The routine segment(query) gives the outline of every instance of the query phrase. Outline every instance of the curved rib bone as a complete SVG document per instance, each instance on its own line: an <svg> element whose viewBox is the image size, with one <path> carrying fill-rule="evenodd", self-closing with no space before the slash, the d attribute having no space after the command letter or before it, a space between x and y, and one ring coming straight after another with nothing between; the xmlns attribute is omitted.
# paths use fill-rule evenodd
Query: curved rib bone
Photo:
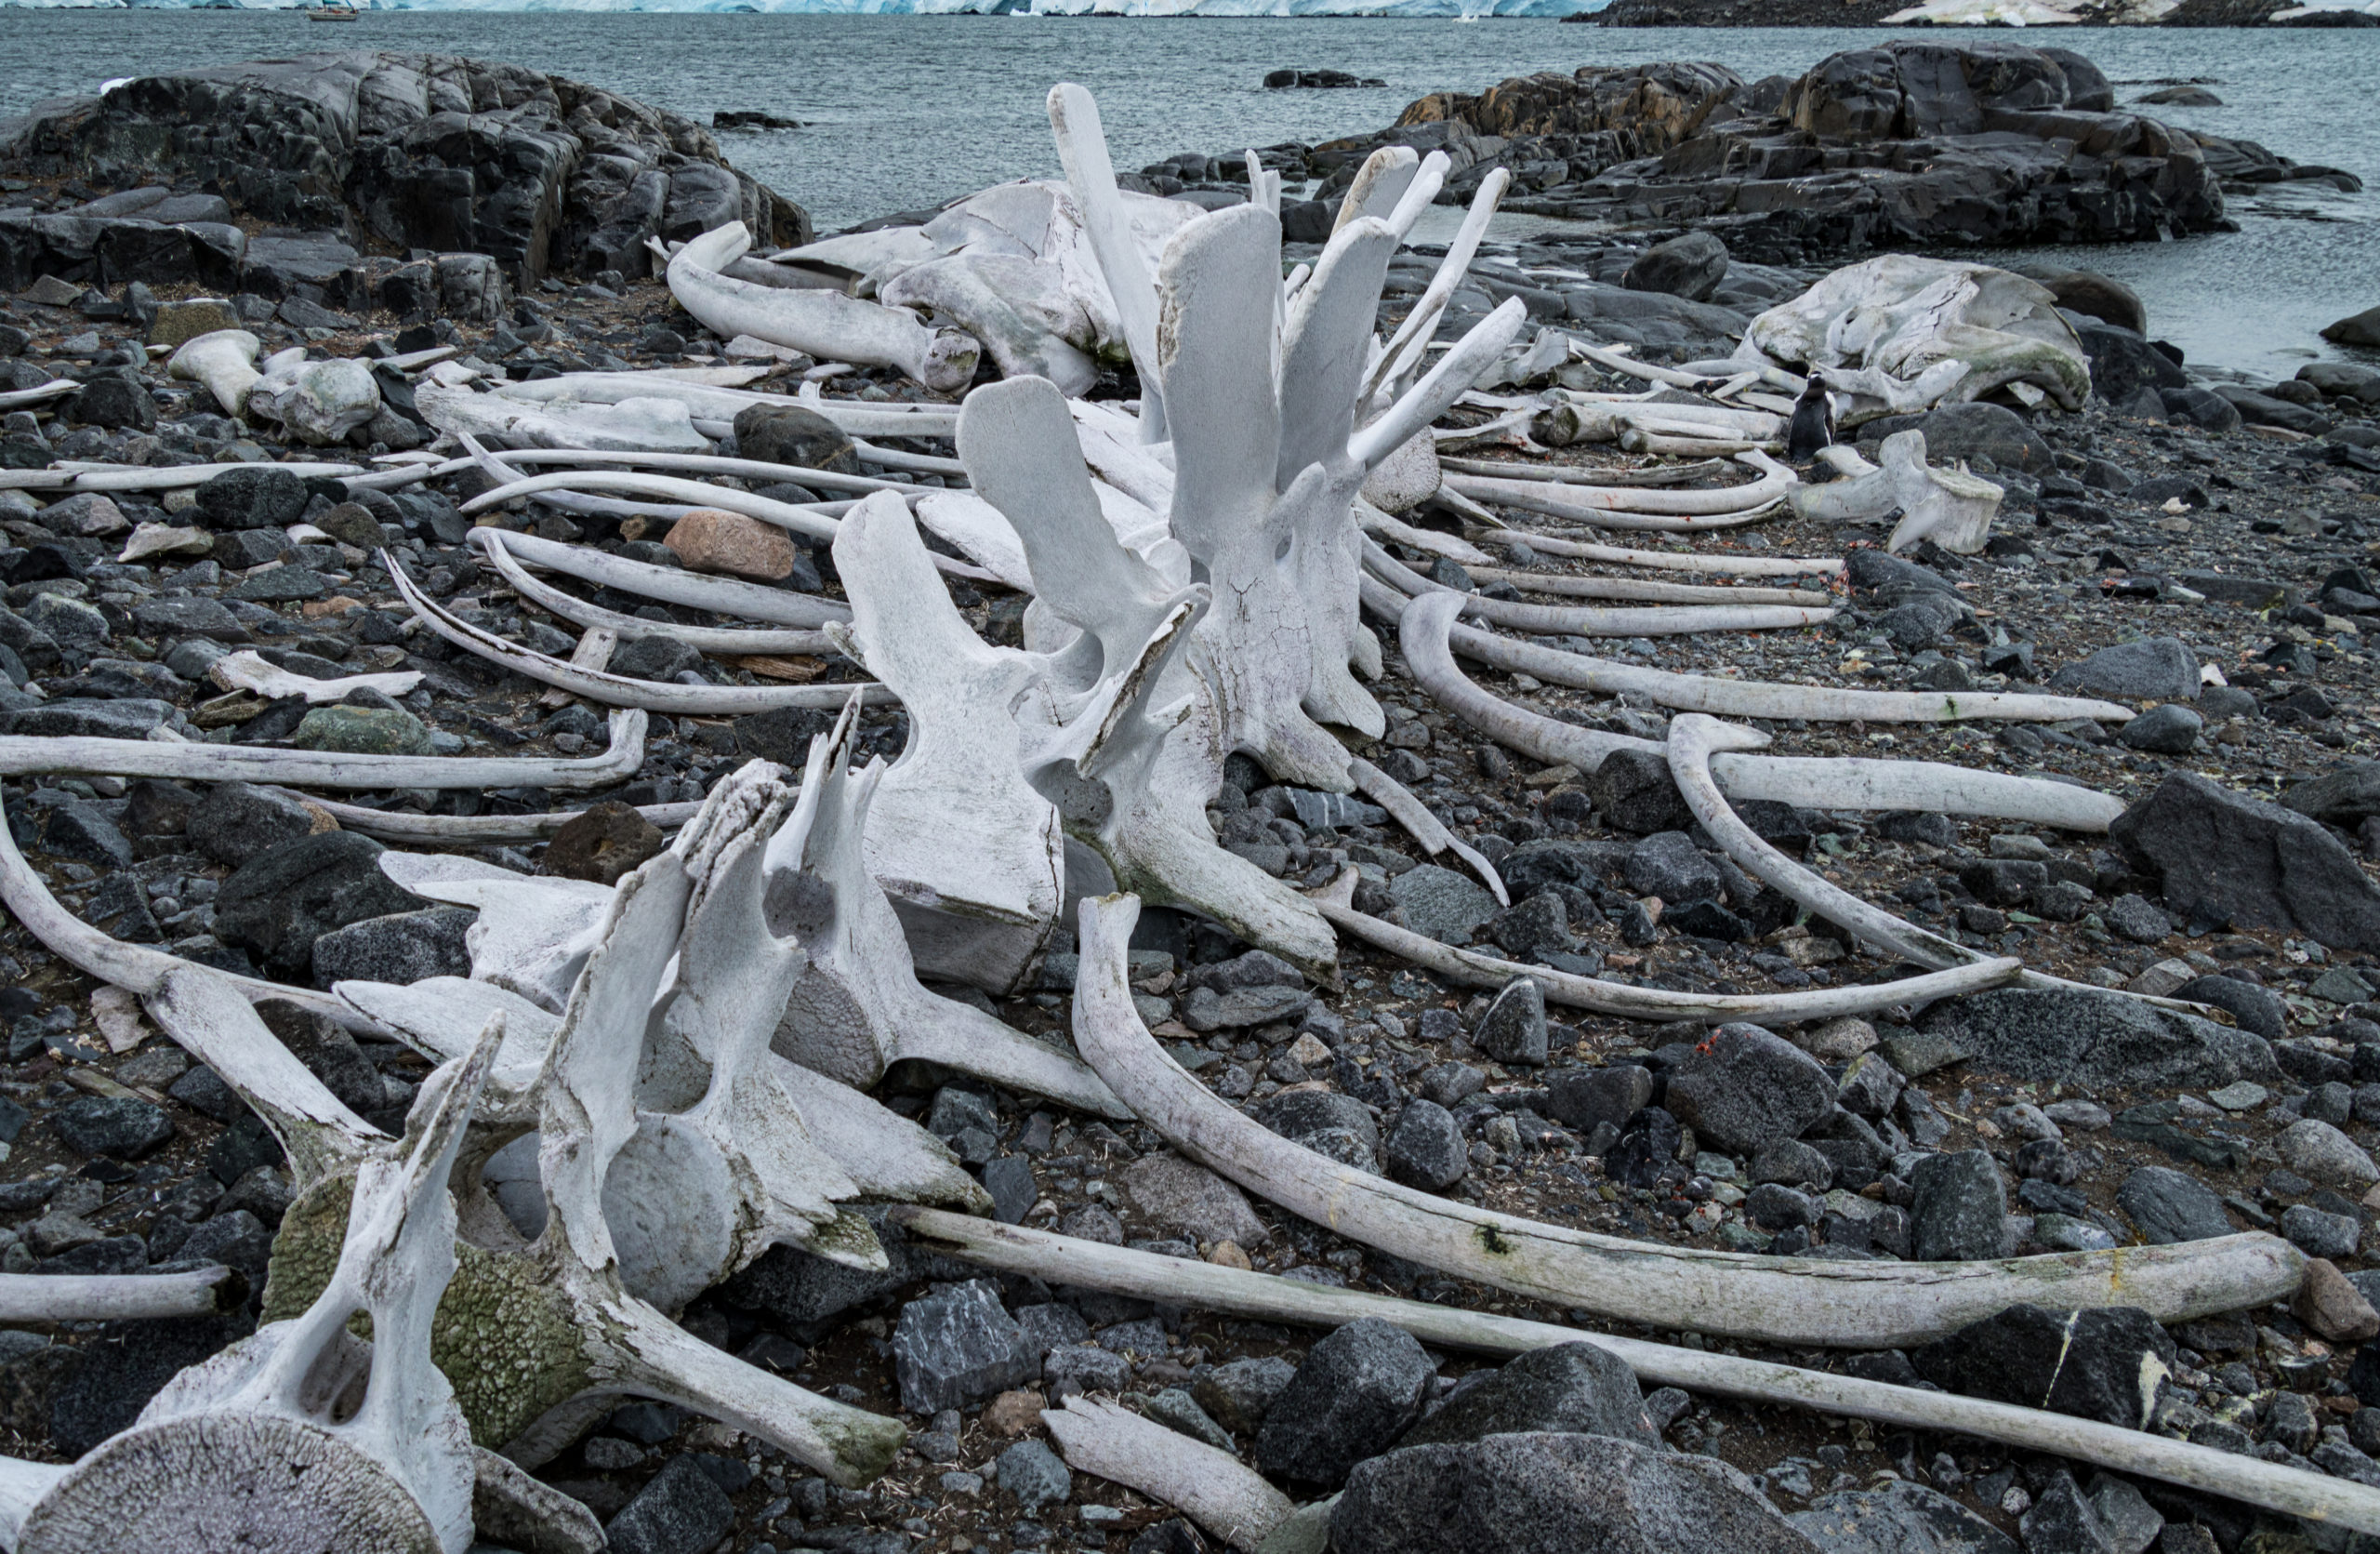
<svg viewBox="0 0 2380 1554"><path fill-rule="evenodd" d="M855 690L879 705L893 698L879 685L757 686L688 685L642 680L584 668L540 653L469 624L444 611L416 588L399 562L384 551L377 553L398 594L434 633L480 657L529 678L602 704L681 714L731 716L787 708L818 708L838 705Z"/></svg>
<svg viewBox="0 0 2380 1554"><path fill-rule="evenodd" d="M732 278L719 272L750 248L749 232L739 220L688 241L668 261L665 277L678 303L724 339L742 334L809 352L820 358L896 367L935 392L951 392L964 387L975 372L980 349L972 339L957 331L932 331L906 312L829 291L778 289Z"/></svg>
<svg viewBox="0 0 2380 1554"><path fill-rule="evenodd" d="M1746 485L1710 490L1669 490L1640 487L1605 487L1459 474L1447 476L1448 486L1475 499L1606 526L1615 514L1707 519L1739 513L1783 498L1798 482L1790 471L1771 464L1759 479Z"/></svg>
<svg viewBox="0 0 2380 1554"><path fill-rule="evenodd" d="M646 714L630 709L611 713L609 748L602 754L582 758L406 756L255 748L86 737L0 736L0 776L99 774L212 782L234 781L358 790L533 788L588 789L606 787L634 775L643 763Z"/></svg>
<svg viewBox="0 0 2380 1554"><path fill-rule="evenodd" d="M1843 573L1844 564L1840 558L1797 558L1647 551L1593 543L1528 529L1497 528L1479 534L1479 542L1506 548L1525 546L1547 555L1655 569L1743 577L1799 576L1809 575L1831 577Z"/></svg>
<svg viewBox="0 0 2380 1554"><path fill-rule="evenodd" d="M1062 1408L1042 1410L1040 1416L1071 1468L1125 1485L1183 1512L1201 1527L1234 1547L1253 1551L1295 1508L1290 1500L1236 1457L1130 1412L1115 1402L1074 1396Z"/></svg>
<svg viewBox="0 0 2380 1554"><path fill-rule="evenodd" d="M1515 571L1484 564L1465 567L1475 581L1510 583L1525 591L1566 597L1612 599L1663 604L1807 604L1813 601L1810 590L1671 583L1657 580Z"/></svg>
<svg viewBox="0 0 2380 1554"><path fill-rule="evenodd" d="M523 533L483 526L470 530L473 542L491 551L499 548L522 563L662 601L792 628L810 629L851 618L848 606L839 602L729 578L690 573L678 568L659 566Z"/></svg>
<svg viewBox="0 0 2380 1554"><path fill-rule="evenodd" d="M1849 984L1812 990L1723 995L1640 988L1510 961L1443 944L1413 931L1354 910L1351 902L1356 871L1351 869L1309 897L1332 923L1432 973L1463 985L1498 990L1522 976L1537 983L1548 1001L1614 1017L1658 1023L1715 1024L1737 1020L1790 1022L1825 1019L1930 1002L2010 984L2018 978L2022 963L2015 958L1983 959L1913 977L1879 984Z"/></svg>
<svg viewBox="0 0 2380 1554"><path fill-rule="evenodd" d="M2098 1421L1732 1356L1714 1349L1692 1349L1183 1259L930 1210L901 1209L892 1216L914 1240L984 1267L1200 1309L1307 1326L1334 1327L1367 1317L1386 1321L1432 1346L1504 1356L1570 1343L1592 1344L1619 1357L1646 1383L1870 1420L1897 1428L1964 1436L2142 1475L2281 1512L2367 1532L2380 1532L2380 1491L2359 1483Z"/></svg>
<svg viewBox="0 0 2380 1554"><path fill-rule="evenodd" d="M1172 1061L1148 1034L1132 1005L1125 953L1140 903L1127 896L1083 901L1075 1021L1077 1039L1087 1058L1146 1123L1181 1152L1302 1216L1395 1255L1482 1283L1608 1316L1777 1343L1879 1348L1923 1342L2023 1300L2060 1308L2125 1304L2169 1322L2282 1298L2296 1287L2303 1256L2280 1238L2252 1233L2175 1246L1944 1264L1827 1262L1657 1246L1545 1225L1435 1197L1345 1166L1275 1135L1219 1099Z"/></svg>
<svg viewBox="0 0 2380 1554"><path fill-rule="evenodd" d="M370 689L393 697L409 694L423 679L420 671L350 675L324 680L298 674L270 664L252 650L240 650L218 659L207 669L210 680L226 691L248 690L269 698L301 697L311 704L337 702L352 690Z"/></svg>
<svg viewBox="0 0 2380 1554"><path fill-rule="evenodd" d="M1606 695L1637 694L1673 709L1728 716L1886 723L1950 723L1975 720L2059 722L2077 717L2126 722L2135 714L2128 709L2098 699L2003 692L1893 692L1792 684L1694 675L1614 662L1456 625L1448 634L1454 651L1492 667Z"/></svg>
<svg viewBox="0 0 2380 1554"><path fill-rule="evenodd" d="M491 539L480 544L488 560L518 594L557 618L585 629L610 631L622 639L658 635L684 643L707 654L821 654L833 650L826 634L816 631L747 630L690 626L622 615L579 600L528 575L502 541ZM475 535L501 535L504 531L482 526L471 531Z"/></svg>
<svg viewBox="0 0 2380 1554"><path fill-rule="evenodd" d="M1510 602L1454 590L1418 576L1368 539L1363 557L1371 570L1414 597L1444 591L1461 601L1461 613L1497 625L1533 632L1616 637L1705 633L1719 631L1790 629L1823 623L1838 613L1831 606L1752 604L1695 605L1681 604L1639 608L1560 607Z"/></svg>
<svg viewBox="0 0 2380 1554"><path fill-rule="evenodd" d="M1928 810L2013 818L2078 830L2104 832L2124 806L2111 796L2060 783L1930 763L1722 754L1712 767L1725 788L1738 799L1765 798L1814 807ZM1408 668L1434 699L1498 742L1549 763L1567 762L1590 772L1615 750L1659 751L1659 743L1571 726L1497 698L1461 675L1447 644L1447 631L1460 604L1460 596L1434 594L1403 604L1400 641ZM1381 607L1395 608L1393 591L1375 584L1387 596Z"/></svg>
<svg viewBox="0 0 2380 1554"><path fill-rule="evenodd" d="M441 816L366 808L282 790L328 812L341 828L384 842L412 843L453 843L471 846L545 840L587 812L580 810L515 815ZM700 809L700 801L634 806L640 817L666 832L683 825Z"/></svg>

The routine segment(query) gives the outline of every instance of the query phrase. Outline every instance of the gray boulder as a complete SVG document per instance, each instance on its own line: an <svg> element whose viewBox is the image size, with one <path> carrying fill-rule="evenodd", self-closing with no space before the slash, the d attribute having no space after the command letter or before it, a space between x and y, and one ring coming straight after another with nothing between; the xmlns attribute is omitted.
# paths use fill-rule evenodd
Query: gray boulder
<svg viewBox="0 0 2380 1554"><path fill-rule="evenodd" d="M465 935L477 917L476 910L445 906L364 920L319 936L311 948L315 978L325 987L344 979L408 984L440 976L468 977L471 966Z"/></svg>
<svg viewBox="0 0 2380 1554"><path fill-rule="evenodd" d="M1389 894L1397 908L1403 926L1446 943L1467 943L1473 933L1496 916L1500 908L1493 896L1466 876L1425 863L1399 873L1388 885Z"/></svg>
<svg viewBox="0 0 2380 1554"><path fill-rule="evenodd" d="M1446 1108L1418 1096L1406 1104L1382 1150L1389 1175L1403 1184L1433 1191L1443 1191L1463 1177L1469 1164L1459 1124Z"/></svg>
<svg viewBox="0 0 2380 1554"><path fill-rule="evenodd" d="M2279 1072L2268 1043L2251 1033L2152 1006L2110 991L2001 989L1936 1004L1921 1020L1920 1029L1966 1051L1973 1065L2017 1079L2056 1080L2085 1087L2218 1087L2242 1078L2265 1080Z"/></svg>
<svg viewBox="0 0 2380 1554"><path fill-rule="evenodd" d="M905 1409L923 1415L969 1406L1035 1378L1040 1368L1021 1327L1002 1307L996 1284L980 1279L937 1289L905 1304L892 1341L892 1355Z"/></svg>
<svg viewBox="0 0 2380 1554"><path fill-rule="evenodd" d="M2019 1303L1911 1352L1911 1361L1921 1375L1950 1391L2074 1415L2133 1429L2145 1428L2177 1356L2175 1343L2147 1313L2135 1308L2111 1307L2072 1311Z"/></svg>
<svg viewBox="0 0 2380 1554"><path fill-rule="evenodd" d="M1873 1490L1836 1492L1813 1500L1807 1508L1786 1519L1825 1554L2020 1554L2016 1541L1938 1490L1897 1479Z"/></svg>
<svg viewBox="0 0 2380 1554"><path fill-rule="evenodd" d="M2162 878L2164 898L2177 911L2204 910L2241 927L2263 927L2313 938L2333 950L2380 949L2380 892L2347 847L2308 816L2233 791L2192 771L2176 771L2112 822L2111 836L2142 870Z"/></svg>
<svg viewBox="0 0 2380 1554"><path fill-rule="evenodd" d="M2118 1189L2117 1203L2131 1219L2145 1242L2165 1244L2220 1237L2234 1233L2218 1197L2199 1179L2167 1166L2143 1166L2132 1172Z"/></svg>
<svg viewBox="0 0 2380 1554"><path fill-rule="evenodd" d="M1474 1443L1418 1445L1376 1458L1355 1468L1330 1516L1330 1547L1373 1554L1813 1554L1815 1546L1783 1519L1737 1469L1708 1456L1669 1453L1610 1436L1567 1433L1501 1434Z"/></svg>
<svg viewBox="0 0 2380 1554"><path fill-rule="evenodd" d="M2117 644L2056 671L2046 682L2051 688L2125 700L2185 701L2194 699L2199 690L2199 664L2194 653L2179 640L2164 636Z"/></svg>
<svg viewBox="0 0 2380 1554"><path fill-rule="evenodd" d="M1697 302L1707 300L1726 275L1730 259L1724 242L1707 232L1692 232L1652 246L1632 262L1621 277L1621 286L1629 290L1668 294Z"/></svg>
<svg viewBox="0 0 2380 1554"><path fill-rule="evenodd" d="M1837 1088L1824 1069L1805 1052L1758 1026L1739 1023L1721 1026L1693 1048L1670 1076L1665 1108L1694 1131L1699 1140L1736 1153L1751 1153L1778 1140L1796 1137L1833 1111Z"/></svg>
<svg viewBox="0 0 2380 1554"><path fill-rule="evenodd" d="M1356 1464L1388 1448L1415 1421L1435 1383L1435 1365L1412 1335L1378 1319L1364 1319L1339 1328L1315 1345L1290 1382L1270 1404L1253 1451L1258 1467L1269 1475L1327 1489L1338 1488Z"/></svg>
<svg viewBox="0 0 2380 1554"><path fill-rule="evenodd" d="M1491 1371L1466 1379L1439 1409L1416 1425L1398 1443L1399 1447L1481 1441L1491 1435L1554 1431L1606 1435L1657 1447L1659 1438L1646 1412L1640 1386L1628 1364L1593 1344L1572 1343L1529 1351Z"/></svg>
<svg viewBox="0 0 2380 1554"><path fill-rule="evenodd" d="M416 910L426 904L396 885L377 866L382 844L353 832L328 831L284 843L248 858L223 882L217 897L217 932L227 942L252 950L274 973L300 979L311 973L314 941L330 931L369 919Z"/></svg>
<svg viewBox="0 0 2380 1554"><path fill-rule="evenodd" d="M1995 1259L2005 1255L2006 1192L1999 1169L1987 1150L1973 1149L1953 1153L1929 1155L1919 1162L1912 1175L1911 1256L1919 1262Z"/></svg>

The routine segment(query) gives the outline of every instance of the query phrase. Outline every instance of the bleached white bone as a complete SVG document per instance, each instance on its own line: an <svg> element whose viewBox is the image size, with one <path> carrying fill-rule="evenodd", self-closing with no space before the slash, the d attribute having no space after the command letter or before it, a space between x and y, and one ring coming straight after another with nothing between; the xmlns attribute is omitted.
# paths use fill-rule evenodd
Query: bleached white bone
<svg viewBox="0 0 2380 1554"><path fill-rule="evenodd" d="M470 530L472 542L490 551L499 548L524 564L662 601L792 628L812 629L850 618L850 607L839 602L734 578L661 566L523 533L482 526Z"/></svg>
<svg viewBox="0 0 2380 1554"><path fill-rule="evenodd" d="M507 397L530 401L606 403L635 397L673 397L694 414L730 421L747 405L800 405L819 412L851 435L940 437L951 436L956 409L946 405L882 403L826 399L812 383L793 396L738 387L766 372L694 368L608 373L585 372L507 384L502 391Z"/></svg>
<svg viewBox="0 0 2380 1554"><path fill-rule="evenodd" d="M308 445L319 445L345 441L350 433L367 424L382 408L378 384L369 366L352 358L306 362L301 350L293 363L285 352L267 362L265 374L248 391L249 414L282 423L285 431Z"/></svg>
<svg viewBox="0 0 2380 1554"><path fill-rule="evenodd" d="M523 467L558 464L590 468L623 465L775 483L789 482L828 490L865 493L880 489L926 490L910 483L800 466L701 453L681 453L644 449L614 449L574 447L515 448L501 455L504 463ZM951 461L866 446L862 456L871 462L941 466ZM471 459L455 459L433 468L432 478L469 466ZM949 473L936 467L932 472Z"/></svg>
<svg viewBox="0 0 2380 1554"><path fill-rule="evenodd" d="M1699 585L1637 578L1618 578L1513 570L1485 564L1465 567L1474 582L1509 583L1525 591L1568 597L1621 600L1659 604L1805 605L1816 597L1810 591L1722 585Z"/></svg>
<svg viewBox="0 0 2380 1554"><path fill-rule="evenodd" d="M1704 633L1724 631L1778 630L1822 624L1836 615L1832 606L1758 604L1684 604L1634 608L1547 606L1501 600L1451 589L1413 573L1368 540L1363 556L1368 568L1414 598L1444 592L1459 601L1459 612L1495 625L1539 633L1624 637Z"/></svg>
<svg viewBox="0 0 2380 1554"><path fill-rule="evenodd" d="M1882 466L1869 465L1854 450L1839 446L1826 450L1829 459L1850 478L1795 488L1789 499L1797 516L1820 520L1876 522L1897 511L1902 514L1885 546L1894 552L1926 538L1957 554L1976 554L1982 551L2004 493L1999 485L1964 472L1937 469L1927 465L1924 432L1912 428L1886 436L1879 451Z"/></svg>
<svg viewBox="0 0 2380 1554"><path fill-rule="evenodd" d="M263 376L254 365L262 342L248 330L233 328L208 332L192 338L181 345L165 365L169 378L198 382L206 388L225 415L244 420L248 413L248 392Z"/></svg>
<svg viewBox="0 0 2380 1554"><path fill-rule="evenodd" d="M240 650L218 659L208 668L208 677L224 691L249 691L270 698L298 697L312 704L337 702L355 689L371 689L393 697L406 696L419 684L423 674L416 671L359 674L320 680L272 666L252 650Z"/></svg>
<svg viewBox="0 0 2380 1554"><path fill-rule="evenodd" d="M1509 169L1498 166L1483 179L1447 253L1421 298L1385 346L1363 385L1367 402L1385 390L1395 391L1410 378L1424 357L1424 350L1449 299L1461 282L1512 177Z"/></svg>
<svg viewBox="0 0 2380 1554"><path fill-rule="evenodd" d="M1716 522L1760 511L1784 498L1797 481L1791 472L1777 465L1751 483L1711 490L1670 490L1632 486L1616 488L1467 475L1448 475L1448 485L1475 499L1606 527L1633 517L1654 516L1700 520L1699 527L1714 526Z"/></svg>
<svg viewBox="0 0 2380 1554"><path fill-rule="evenodd" d="M0 775L99 774L210 782L236 781L368 790L527 787L558 789L602 788L631 777L643 764L646 715L633 710L612 713L609 748L602 754L581 758L405 756L82 737L0 736Z"/></svg>
<svg viewBox="0 0 2380 1554"><path fill-rule="evenodd" d="M2281 1239L2257 1232L2192 1244L1966 1263L1838 1262L1659 1246L1533 1222L1397 1185L1308 1150L1240 1114L1180 1068L1148 1034L1132 1004L1125 956L1139 901L1130 896L1084 899L1074 1020L1078 1046L1142 1121L1179 1151L1302 1216L1396 1256L1504 1290L1604 1315L1769 1342L1875 1348L1923 1342L2024 1300L2063 1308L2122 1303L2168 1322L2281 1297L2296 1287L2303 1257Z"/></svg>
<svg viewBox="0 0 2380 1554"><path fill-rule="evenodd" d="M0 1274L0 1322L20 1322L89 1321L218 1315L245 1304L245 1283L229 1268L212 1267L168 1274L109 1275Z"/></svg>
<svg viewBox="0 0 2380 1554"><path fill-rule="evenodd" d="M1842 757L1808 758L1722 753L1712 766L1725 789L1737 799L1763 798L1812 807L1926 811L1989 816L2103 833L2124 805L2113 796L2061 783L1937 764ZM1498 742L1552 764L1565 762L1590 772L1615 750L1661 752L1661 744L1566 724L1498 698L1467 679L1454 664L1447 638L1460 598L1434 593L1400 605L1385 585L1373 584L1383 592L1382 608L1401 608L1400 643L1409 671L1435 701Z"/></svg>
<svg viewBox="0 0 2380 1554"><path fill-rule="evenodd" d="M545 840L585 812L576 810L514 815L443 816L377 810L305 795L305 801L326 810L344 829L390 843L453 843L469 846ZM683 824L700 808L700 801L634 806L641 817L667 831Z"/></svg>
<svg viewBox="0 0 2380 1554"><path fill-rule="evenodd" d="M863 501L845 518L833 552L855 614L848 631L857 657L901 700L909 721L907 742L874 789L863 846L868 870L900 909L914 959L932 973L1003 991L1015 984L1052 931L1064 896L1064 840L1058 812L1028 782L1022 768L1023 740L1013 709L1041 680L1040 667L1025 654L985 644L962 618L938 578L907 510L897 497L880 493Z"/></svg>
<svg viewBox="0 0 2380 1554"><path fill-rule="evenodd" d="M824 654L833 647L827 637L817 631L761 630L690 626L672 621L655 621L620 614L575 598L532 577L512 556L509 548L498 539L481 541L482 552L518 594L557 618L586 629L610 631L617 638L660 636L685 643L707 654ZM502 535L505 531L481 526L472 535Z"/></svg>
<svg viewBox="0 0 2380 1554"><path fill-rule="evenodd" d="M341 1253L319 1295L300 1316L275 1322L178 1375L149 1401L131 1427L102 1442L65 1472L29 1511L14 1543L20 1554L70 1554L115 1546L128 1529L160 1547L417 1549L459 1554L471 1543L475 1454L452 1387L430 1359L433 1316L456 1268L454 1211L446 1183L495 1044L492 1032L472 1053L426 1080L404 1142L359 1164ZM367 1346L347 1331L356 1312L368 1312L373 1338ZM221 996L245 1005L225 983Z"/></svg>
<svg viewBox="0 0 2380 1554"><path fill-rule="evenodd" d="M793 933L809 957L809 968L795 985L775 1036L776 1052L853 1087L872 1087L893 1063L911 1058L939 1064L1106 1116L1129 1116L1104 1083L1072 1054L1035 1040L974 1007L928 992L918 980L900 921L862 857L871 799L885 768L877 761L854 777L846 770L857 711L847 707L833 734L813 738L794 819L771 842L767 866L774 878L771 927Z"/></svg>
<svg viewBox="0 0 2380 1554"><path fill-rule="evenodd" d="M818 708L837 705L855 689L876 703L893 698L878 685L765 686L691 685L644 680L588 669L536 651L460 620L420 592L389 551L378 552L397 594L435 634L482 658L529 678L604 705L696 716L732 716L786 708Z"/></svg>
<svg viewBox="0 0 2380 1554"><path fill-rule="evenodd" d="M1350 771L1357 790L1376 801L1433 857L1449 849L1475 871L1501 905L1510 905L1510 898L1502 880L1488 858L1452 833L1416 796L1369 762L1357 757L1350 761Z"/></svg>
<svg viewBox="0 0 2380 1554"><path fill-rule="evenodd" d="M1295 1509L1289 1499L1236 1456L1169 1428L1110 1401L1079 1396L1067 1399L1063 1407L1041 1410L1040 1416L1071 1469L1125 1485L1184 1513L1207 1532L1241 1550L1253 1550Z"/></svg>
<svg viewBox="0 0 2380 1554"><path fill-rule="evenodd" d="M1527 529L1490 529L1479 536L1481 542L1506 548L1524 545L1549 555L1654 569L1742 577L1812 576L1829 577L1841 574L1844 564L1840 558L1800 558L1645 551L1600 544Z"/></svg>
<svg viewBox="0 0 2380 1554"><path fill-rule="evenodd" d="M2098 699L2003 692L1894 692L1781 684L1688 674L1620 663L1458 626L1448 635L1455 652L1497 668L1607 695L1633 694L1650 697L1660 706L1723 716L1842 722L1945 723L1970 721L2062 722L2075 717L2126 722L2135 714L2130 709Z"/></svg>
<svg viewBox="0 0 2380 1554"><path fill-rule="evenodd" d="M1098 363L1087 348L1096 344L1096 327L1078 299L1068 294L1061 270L1030 258L963 251L911 267L879 287L878 302L887 308L909 308L957 323L987 352L1004 376L1035 375L1050 379L1070 393L1086 394L1098 383Z"/></svg>
<svg viewBox="0 0 2380 1554"><path fill-rule="evenodd" d="M956 331L932 331L907 312L823 290L782 290L730 278L719 271L749 249L749 232L738 220L691 240L668 260L666 278L678 303L722 339L744 333L822 358L896 367L934 392L950 392L964 386L974 375L979 350L976 340Z"/></svg>
<svg viewBox="0 0 2380 1554"><path fill-rule="evenodd" d="M1730 1355L1716 1348L1689 1348L1178 1258L927 1209L895 1209L892 1217L919 1243L998 1271L1053 1280L1191 1308L1325 1329L1368 1318L1388 1322L1433 1347L1507 1357L1574 1342L1593 1345L1622 1360L1645 1384L1874 1421L1891 1427L1964 1436L2136 1474L2287 1514L2367 1532L2380 1530L2380 1490L2349 1481L2096 1420Z"/></svg>

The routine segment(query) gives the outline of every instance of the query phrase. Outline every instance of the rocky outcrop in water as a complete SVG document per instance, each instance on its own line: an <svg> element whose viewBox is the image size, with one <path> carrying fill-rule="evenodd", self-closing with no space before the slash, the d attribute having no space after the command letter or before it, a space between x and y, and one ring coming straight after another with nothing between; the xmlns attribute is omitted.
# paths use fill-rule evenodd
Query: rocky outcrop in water
<svg viewBox="0 0 2380 1554"><path fill-rule="evenodd" d="M1828 57L1803 76L1747 82L1721 65L1674 62L1514 78L1476 96L1439 93L1414 101L1384 139L1444 148L1468 165L1448 187L1461 194L1498 166L1511 166L1520 186L1504 208L1534 214L1632 222L1693 223L1720 232L1732 251L1784 260L1899 246L2127 241L2219 229L2225 221L2222 188L2198 139L2140 114L2117 111L2107 78L2075 53L1994 42L1897 42Z"/></svg>
<svg viewBox="0 0 2380 1554"><path fill-rule="evenodd" d="M23 176L143 188L161 204L42 217L0 215L0 284L17 287L40 272L111 282L196 278L239 284L249 255L232 215L313 231L344 243L492 255L516 285L556 272L644 273L646 236L684 237L740 219L764 242L805 242L811 231L803 210L726 163L710 133L689 120L580 83L514 65L440 55L343 51L135 78L96 97L51 101L0 127L0 164Z"/></svg>

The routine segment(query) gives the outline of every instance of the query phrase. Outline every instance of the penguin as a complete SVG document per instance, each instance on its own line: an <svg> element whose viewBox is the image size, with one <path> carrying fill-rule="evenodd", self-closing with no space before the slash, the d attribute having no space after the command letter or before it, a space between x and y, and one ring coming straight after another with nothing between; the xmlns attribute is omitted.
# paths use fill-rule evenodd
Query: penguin
<svg viewBox="0 0 2380 1554"><path fill-rule="evenodd" d="M1834 444L1835 414L1826 382L1819 372L1813 370L1808 376L1805 389L1796 403L1791 418L1787 450L1790 462L1798 465L1808 463L1822 449Z"/></svg>

